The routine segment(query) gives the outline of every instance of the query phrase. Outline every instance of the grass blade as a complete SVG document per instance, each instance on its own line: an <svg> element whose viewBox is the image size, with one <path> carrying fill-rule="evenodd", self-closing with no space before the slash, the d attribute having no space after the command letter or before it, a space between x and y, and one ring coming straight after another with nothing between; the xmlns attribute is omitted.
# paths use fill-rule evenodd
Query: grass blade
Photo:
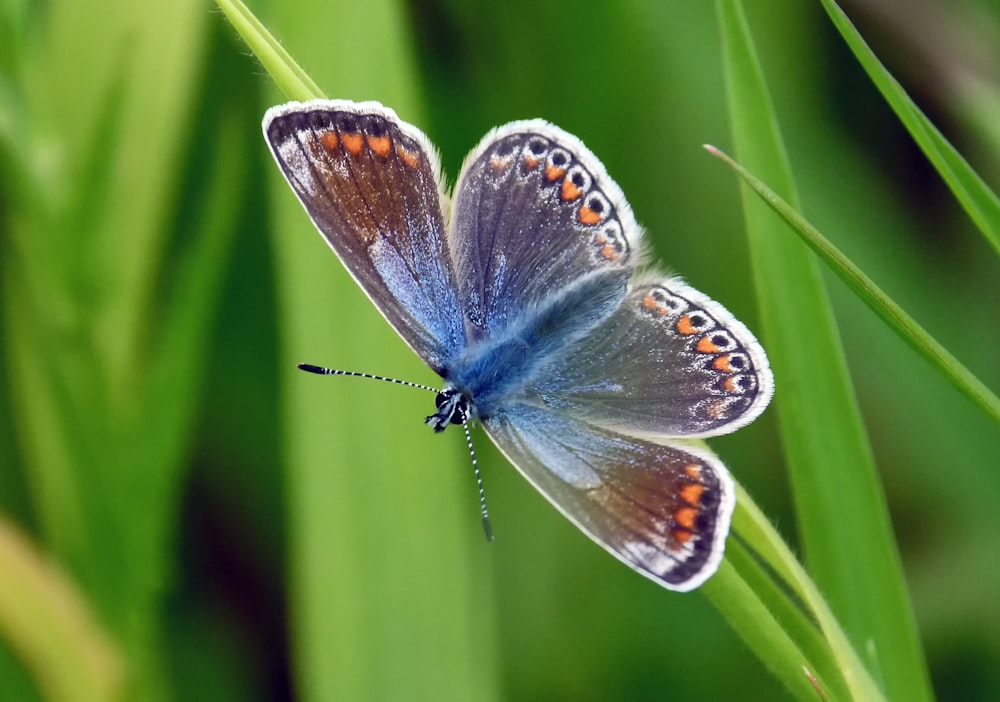
<svg viewBox="0 0 1000 702"><path fill-rule="evenodd" d="M781 216L813 251L892 329L956 387L987 413L994 421L1000 424L1000 399L883 291L859 268L788 203L756 177L724 153L713 147L705 148L727 164L777 213Z"/></svg>
<svg viewBox="0 0 1000 702"><path fill-rule="evenodd" d="M1000 255L1000 199L914 103L900 84L881 63L834 0L820 0L833 23L873 82L975 224L996 251Z"/></svg>
<svg viewBox="0 0 1000 702"><path fill-rule="evenodd" d="M119 698L124 682L124 668L121 654L100 627L93 612L89 610L84 597L55 565L42 557L36 548L5 519L0 519L0 572L4 572L4 582L0 592L0 626L5 642L9 643L32 673L48 700L55 702L108 702Z"/></svg>
<svg viewBox="0 0 1000 702"><path fill-rule="evenodd" d="M761 580L754 581L741 576L744 571L752 569L752 560L739 545L729 544L726 557L716 574L702 586L701 590L712 602L729 624L775 676L779 678L796 698L807 701L815 698L815 691L802 671L811 667L810 660L787 630L789 618L786 612L776 616L774 602L763 599L760 595Z"/></svg>
<svg viewBox="0 0 1000 702"><path fill-rule="evenodd" d="M487 564L470 562L470 553L488 556L475 525L472 476L460 442L435 443L433 465L413 465L417 447L430 447L435 438L422 424L429 398L400 388L312 377L294 369L297 362L310 361L422 380L428 372L393 333L325 246L273 164L271 168L283 362L285 434L289 470L290 565L294 666L297 687L304 699L489 699L500 697L495 679ZM346 32L330 43L328 30L354 11L339 3L288 2L272 8L272 20L287 36L295 37L296 51L310 66L327 66L327 76L340 98L383 100L407 120L419 123L419 85L408 50L403 8L389 0L379 0L365 5L366 26L380 27L378 33ZM245 37L253 48L265 46L271 55L260 57L290 98L314 97L319 89L274 49L278 44L257 21L242 21L236 29L251 27L257 37ZM396 416L413 416L414 422L395 422ZM258 146L263 159L267 149L262 138Z"/></svg>
<svg viewBox="0 0 1000 702"><path fill-rule="evenodd" d="M217 4L284 94L290 99L303 101L323 97L322 91L276 39L240 0L218 0Z"/></svg>
<svg viewBox="0 0 1000 702"><path fill-rule="evenodd" d="M932 698L882 491L847 372L828 299L809 249L780 230L784 226L766 206L743 189L743 199L756 286L763 319L764 339L776 375L776 405L809 569L856 648L865 651L864 663L892 699L923 700ZM721 23L729 105L736 151L794 204L795 188L771 103L742 8L736 0L718 0L717 7ZM864 688L847 677L853 699L864 699ZM834 631L823 632L835 645Z"/></svg>

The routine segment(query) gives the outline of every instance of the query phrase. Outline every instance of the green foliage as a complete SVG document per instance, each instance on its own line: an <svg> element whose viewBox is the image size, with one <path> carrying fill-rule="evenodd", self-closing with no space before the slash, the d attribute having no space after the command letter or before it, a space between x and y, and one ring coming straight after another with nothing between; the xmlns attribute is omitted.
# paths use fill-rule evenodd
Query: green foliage
<svg viewBox="0 0 1000 702"><path fill-rule="evenodd" d="M860 34L879 38L873 54L833 3L608 3L326 2L219 2L220 13L201 2L14 2L0 4L0 511L0 699L271 699L496 699L818 699L930 699L983 699L1000 696L996 501L1000 488L994 390L1000 383L992 349L1000 342L997 199L987 184L1000 173L995 126L997 75L970 82L964 49L1000 23L995 3L980 1L978 22L943 4L934 25L867 22ZM668 594L605 556L544 503L477 434L497 541L488 547L479 530L475 486L462 439L425 430L425 394L296 372L299 360L434 382L351 281L313 229L267 156L258 123L267 104L320 95L381 100L431 135L452 178L469 148L495 123L540 115L582 137L621 185L665 265L723 303L760 335L776 369L773 408L755 425L711 442L742 485L726 560L700 596ZM842 286L757 196L744 189L742 213L733 176L697 147L718 144L792 205L783 213L852 274ZM906 70L914 35L948 57L908 96L874 55L894 56L888 70ZM913 319L935 346L952 352L935 368L898 340ZM874 315L854 295L874 287L894 312ZM942 367L977 397L975 406L938 373Z"/></svg>

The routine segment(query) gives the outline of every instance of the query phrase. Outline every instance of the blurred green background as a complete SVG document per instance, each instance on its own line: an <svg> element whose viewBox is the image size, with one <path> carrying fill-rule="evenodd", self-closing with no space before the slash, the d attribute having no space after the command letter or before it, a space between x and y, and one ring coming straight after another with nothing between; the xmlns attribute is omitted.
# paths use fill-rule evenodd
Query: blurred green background
<svg viewBox="0 0 1000 702"><path fill-rule="evenodd" d="M280 180L259 132L262 111L282 98L213 4L192 0L164 3L3 0L0 27L0 573L0 612L0 699L101 699L121 681L122 699L508 699L513 700L782 699L788 696L701 595L670 594L619 565L570 526L476 433L497 542L487 546L479 527L475 486L460 432L435 436L421 423L432 407L425 393L345 379L307 377L294 369L299 360L437 384L356 288ZM711 2L378 2L356 5L284 0L248 4L330 97L383 100L430 135L453 182L465 154L492 125L542 116L584 139L623 188L664 267L716 298L752 329L759 329L735 178L699 146L730 147L717 25ZM993 389L1000 387L1000 278L996 259L872 87L817 4L774 0L747 8L808 217ZM923 363L831 276L828 285L888 500L935 689L940 700L1000 699L1000 434L987 418ZM992 1L858 2L843 5L875 49L927 113L995 189L1000 179L1000 8ZM771 411L748 429L709 442L793 545L797 533ZM83 617L45 618L54 609L83 605Z"/></svg>

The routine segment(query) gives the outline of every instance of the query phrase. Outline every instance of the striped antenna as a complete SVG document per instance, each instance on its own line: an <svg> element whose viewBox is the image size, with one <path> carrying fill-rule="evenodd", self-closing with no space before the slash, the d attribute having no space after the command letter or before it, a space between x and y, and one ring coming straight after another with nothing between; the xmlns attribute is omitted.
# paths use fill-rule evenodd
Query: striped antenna
<svg viewBox="0 0 1000 702"><path fill-rule="evenodd" d="M492 527L490 521L486 502L484 486L472 440L468 419L465 419L462 423L467 442L467 446L471 457L479 494L482 520L485 533L488 542L492 543L494 538Z"/></svg>
<svg viewBox="0 0 1000 702"><path fill-rule="evenodd" d="M366 373L327 368L305 363L301 363L296 366L301 370L314 374L366 378L381 381L433 392L440 393L439 389L418 383ZM492 543L494 538L486 501L484 485L473 444L468 418L464 416L461 422L463 427L476 479L479 496L482 521L487 540Z"/></svg>
<svg viewBox="0 0 1000 702"><path fill-rule="evenodd" d="M436 393L441 392L437 388L413 382L371 374L365 373L327 368L305 363L300 363L296 366L301 370L314 374L365 378L392 383L409 387L430 391Z"/></svg>

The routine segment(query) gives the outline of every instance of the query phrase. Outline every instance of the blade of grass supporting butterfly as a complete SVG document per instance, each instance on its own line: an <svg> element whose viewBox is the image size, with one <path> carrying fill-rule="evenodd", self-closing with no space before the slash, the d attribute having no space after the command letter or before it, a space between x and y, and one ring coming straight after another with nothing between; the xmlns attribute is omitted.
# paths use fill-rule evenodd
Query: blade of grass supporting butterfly
<svg viewBox="0 0 1000 702"><path fill-rule="evenodd" d="M422 423L431 398L425 393L354 380L311 376L295 370L296 362L309 361L355 370L416 376L427 371L378 314L324 244L272 163L261 139L259 150L272 174L275 240L284 377L284 431L289 469L290 593L296 686L304 699L499 699L494 663L488 556L476 518L472 474L462 442L433 436ZM341 98L382 100L410 122L416 121L419 83L409 57L404 8L397 2L377 0L366 4L363 22L355 28L344 27L355 11L344 3L316 3L311 0L272 5L270 20L293 42L297 56L322 73ZM249 46L278 46L258 22L244 22L236 28L263 36L246 36ZM319 97L304 79L280 83L294 98ZM280 65L285 60L275 54L264 65L277 75L295 76L300 69ZM417 465L418 456L434 451L434 465ZM245 13L233 0L222 0L219 6ZM336 28L337 41L330 41L330 28Z"/></svg>
<svg viewBox="0 0 1000 702"><path fill-rule="evenodd" d="M743 578L754 583L754 591L807 657L809 663L808 670L815 676L816 685L830 699L855 699L873 702L886 698L851 645L824 598L775 529L741 486L737 486L737 506L733 520L733 532L752 552L754 560L734 560ZM794 661L783 661L785 666Z"/></svg>
<svg viewBox="0 0 1000 702"><path fill-rule="evenodd" d="M737 485L737 504L725 559L718 573L702 587L702 591L760 659L799 699L813 701L818 687L830 699L849 699L847 676L854 674L854 690L864 690L866 700L873 702L882 698L881 693L856 658L845 663L835 652L816 621L829 612L787 547L745 491ZM810 610L807 604L817 604Z"/></svg>
<svg viewBox="0 0 1000 702"><path fill-rule="evenodd" d="M891 699L929 700L931 693L882 490L848 376L833 317L813 256L803 244L780 230L784 226L762 201L742 190L755 281L762 313L763 338L774 368L777 392L775 400L809 569L869 669ZM730 114L736 147L740 157L794 202L794 184L741 4L733 0L718 0ZM826 634L842 661L850 657L828 630ZM850 675L846 678L854 699L865 699Z"/></svg>
<svg viewBox="0 0 1000 702"><path fill-rule="evenodd" d="M790 225L793 229L850 288L904 340L962 392L991 416L996 422L1000 424L1000 399L914 320L864 273L800 214L760 180L725 154L709 146L709 151L724 161L738 173L745 183L749 186Z"/></svg>
<svg viewBox="0 0 1000 702"><path fill-rule="evenodd" d="M290 99L302 101L322 97L322 92L311 78L240 0L218 0L217 4L284 94Z"/></svg>
<svg viewBox="0 0 1000 702"><path fill-rule="evenodd" d="M763 578L746 578L743 573L754 570L751 559L739 544L729 543L725 559L711 579L701 586L701 590L713 603L733 629L795 697L804 701L815 700L816 694L803 670L814 672L810 659L798 644L798 640L788 632L789 617L787 611L776 616L774 600L761 596L758 589ZM802 638L802 629L808 626L808 622L796 632ZM828 692L831 688L824 682L821 688ZM836 700L837 695L829 695Z"/></svg>
<svg viewBox="0 0 1000 702"><path fill-rule="evenodd" d="M965 160L913 102L899 83L884 67L834 0L820 0L832 21L862 66L893 110L979 229L998 253L1000 253L1000 200Z"/></svg>

